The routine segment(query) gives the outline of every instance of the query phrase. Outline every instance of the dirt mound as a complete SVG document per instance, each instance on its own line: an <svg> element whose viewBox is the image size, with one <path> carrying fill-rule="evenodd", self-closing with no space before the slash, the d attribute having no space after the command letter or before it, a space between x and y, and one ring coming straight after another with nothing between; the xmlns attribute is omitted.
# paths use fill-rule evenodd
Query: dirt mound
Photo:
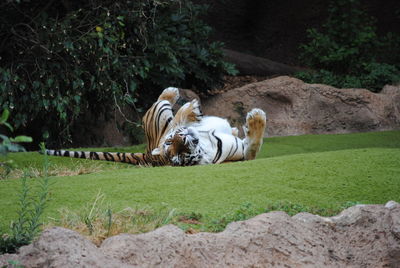
<svg viewBox="0 0 400 268"><path fill-rule="evenodd" d="M339 89L321 84L307 84L298 79L284 76L245 85L202 100L202 106L204 114L221 116L228 118L232 124L241 129L247 112L256 107L263 109L267 114L267 128L266 135L271 136L279 136L311 134L348 133L354 132L390 130L400 129L400 86L385 86L380 93L373 93L365 89Z"/></svg>
<svg viewBox="0 0 400 268"><path fill-rule="evenodd" d="M30 245L21 248L18 255L0 255L0 266L5 265L7 260L17 260L26 267L223 267L227 266L238 267L400 267L400 204L391 201L384 205L358 205L345 210L338 216L326 218L302 212L292 217L283 212L270 212L245 221L231 223L222 233L200 233L189 235L173 225L168 225L151 232L137 235L123 234L106 239L99 248L74 231L56 227L45 230L37 241Z"/></svg>

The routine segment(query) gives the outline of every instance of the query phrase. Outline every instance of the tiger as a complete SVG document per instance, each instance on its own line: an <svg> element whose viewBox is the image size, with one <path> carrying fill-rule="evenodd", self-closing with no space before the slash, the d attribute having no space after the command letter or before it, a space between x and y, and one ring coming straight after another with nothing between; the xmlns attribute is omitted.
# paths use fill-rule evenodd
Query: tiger
<svg viewBox="0 0 400 268"><path fill-rule="evenodd" d="M255 158L262 145L266 124L266 116L265 112L257 108L252 109L246 116L246 122L243 128L245 136L242 140L238 136L238 129L231 126L226 119L214 116L203 116L199 101L195 99L183 105L174 116L172 108L179 98L179 88L170 87L163 90L158 99L145 114L142 120L147 144L145 153L94 152L59 150L45 150L46 154L54 156L63 156L88 159L121 162L143 166L185 166L213 164L235 161L251 160Z"/></svg>

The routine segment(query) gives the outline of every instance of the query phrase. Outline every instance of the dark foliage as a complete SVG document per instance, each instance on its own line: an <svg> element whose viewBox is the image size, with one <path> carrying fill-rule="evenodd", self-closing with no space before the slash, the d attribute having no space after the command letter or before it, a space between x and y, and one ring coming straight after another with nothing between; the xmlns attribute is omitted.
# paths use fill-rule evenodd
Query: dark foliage
<svg viewBox="0 0 400 268"><path fill-rule="evenodd" d="M379 91L385 84L399 82L400 80L400 74L399 70L400 66L400 36L390 33L383 37L378 37L376 29L376 20L365 12L362 8L360 0L340 0L338 1L331 1L329 8L329 16L324 24L321 32L313 28L308 30L308 35L310 42L301 46L302 53L301 58L302 62L318 71L310 73L301 73L297 76L307 82L329 84L337 87L358 88L360 87L367 88L373 91Z"/></svg>
<svg viewBox="0 0 400 268"><path fill-rule="evenodd" d="M20 130L35 128L38 133L49 133L52 141L62 145L69 141L69 131L81 114L85 113L100 114L106 110L114 109L117 104L128 104L139 110L147 105L167 86L194 87L200 90L206 90L218 83L225 73L234 73L234 68L222 60L221 43L210 43L208 39L211 29L198 18L206 9L185 0L160 1L150 0L133 1L22 1L8 1L1 6L0 57L0 103L11 110L13 114L12 123Z"/></svg>

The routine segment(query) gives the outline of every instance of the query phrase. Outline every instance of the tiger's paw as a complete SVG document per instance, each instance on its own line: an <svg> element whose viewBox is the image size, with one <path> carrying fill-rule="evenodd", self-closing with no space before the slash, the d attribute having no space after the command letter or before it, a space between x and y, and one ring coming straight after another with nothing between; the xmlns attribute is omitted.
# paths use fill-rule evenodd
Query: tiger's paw
<svg viewBox="0 0 400 268"><path fill-rule="evenodd" d="M199 101L196 99L192 100L192 101L185 104L180 108L176 114L174 119L175 123L174 125L186 125L192 123L199 122L202 118L203 115L201 110Z"/></svg>
<svg viewBox="0 0 400 268"><path fill-rule="evenodd" d="M196 122L201 120L203 116L203 113L202 113L200 104L198 100L196 99L195 99L191 101L189 107L190 113L189 110L188 118L190 122Z"/></svg>
<svg viewBox="0 0 400 268"><path fill-rule="evenodd" d="M246 121L246 125L242 127L246 136L245 139L245 159L250 160L255 158L257 153L260 149L263 142L263 138L265 130L266 124L266 115L264 111L258 108L254 108L247 114Z"/></svg>
<svg viewBox="0 0 400 268"><path fill-rule="evenodd" d="M174 87L169 87L165 89L164 89L160 96L159 96L158 100L166 100L170 102L172 107L175 103L176 103L180 96L179 91L179 89Z"/></svg>

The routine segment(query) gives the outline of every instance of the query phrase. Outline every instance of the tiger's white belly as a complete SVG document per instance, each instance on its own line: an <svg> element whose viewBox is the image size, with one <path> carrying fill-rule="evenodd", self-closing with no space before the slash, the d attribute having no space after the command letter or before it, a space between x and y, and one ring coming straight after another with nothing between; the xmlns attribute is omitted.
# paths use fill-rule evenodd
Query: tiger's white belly
<svg viewBox="0 0 400 268"><path fill-rule="evenodd" d="M210 130L214 130L219 133L223 133L230 134L232 133L232 129L228 121L225 119L219 117L211 116L204 116L202 120L198 123L193 123L193 124L189 126L195 129L199 132L209 132Z"/></svg>
<svg viewBox="0 0 400 268"><path fill-rule="evenodd" d="M199 164L212 164L221 163L228 160L232 161L243 159L244 147L243 141L235 136L232 135L232 128L227 120L219 117L207 116L202 119L200 123L193 124L189 127L196 131L199 138L199 144L202 150L203 156Z"/></svg>

